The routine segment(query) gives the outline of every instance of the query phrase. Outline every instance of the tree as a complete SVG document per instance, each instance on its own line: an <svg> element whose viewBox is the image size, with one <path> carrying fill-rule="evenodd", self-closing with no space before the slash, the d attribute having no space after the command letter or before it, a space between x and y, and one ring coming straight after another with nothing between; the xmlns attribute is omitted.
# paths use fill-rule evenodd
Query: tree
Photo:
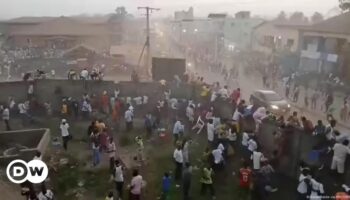
<svg viewBox="0 0 350 200"><path fill-rule="evenodd" d="M311 21L313 24L318 23L324 20L324 18L322 14L318 12L315 12L311 17Z"/></svg>
<svg viewBox="0 0 350 200"><path fill-rule="evenodd" d="M301 23L305 21L305 17L303 13L304 12L294 12L289 18L290 21L293 22L297 23Z"/></svg>
<svg viewBox="0 0 350 200"><path fill-rule="evenodd" d="M128 13L127 12L124 6L120 7L117 7L115 11L116 11L117 16L122 19L126 17Z"/></svg>
<svg viewBox="0 0 350 200"><path fill-rule="evenodd" d="M277 21L281 21L282 22L287 21L287 17L285 12L283 11L281 11L278 15L276 19Z"/></svg>
<svg viewBox="0 0 350 200"><path fill-rule="evenodd" d="M339 6L341 9L341 10L345 11L345 12L350 10L350 0L339 0Z"/></svg>
<svg viewBox="0 0 350 200"><path fill-rule="evenodd" d="M108 20L109 23L114 23L118 24L123 21L127 19L129 16L130 18L130 14L128 14L124 6L120 6L122 7L118 7L115 9L115 13L111 14L111 15Z"/></svg>

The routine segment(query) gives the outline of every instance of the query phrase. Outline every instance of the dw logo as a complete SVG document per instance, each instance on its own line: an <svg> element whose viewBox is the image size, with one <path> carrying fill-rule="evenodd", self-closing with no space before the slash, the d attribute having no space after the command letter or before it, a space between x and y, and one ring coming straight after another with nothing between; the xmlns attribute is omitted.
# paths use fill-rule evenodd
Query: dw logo
<svg viewBox="0 0 350 200"><path fill-rule="evenodd" d="M39 160L33 160L29 162L28 163L22 160L14 160L7 166L6 171L7 176L10 181L16 184L19 184L24 182L28 180L30 182L35 184L43 182L47 177L48 175L48 168L46 164L43 161Z"/></svg>

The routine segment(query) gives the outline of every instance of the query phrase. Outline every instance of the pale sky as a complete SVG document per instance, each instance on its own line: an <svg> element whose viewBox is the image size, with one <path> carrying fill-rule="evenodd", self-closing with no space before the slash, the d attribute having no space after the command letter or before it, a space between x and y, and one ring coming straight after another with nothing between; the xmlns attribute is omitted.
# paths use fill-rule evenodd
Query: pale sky
<svg viewBox="0 0 350 200"><path fill-rule="evenodd" d="M189 9L187 7L194 6L195 16L204 16L211 12L225 12L229 14L233 14L238 11L243 10L251 10L253 15L270 16L276 15L279 11L284 10L289 13L295 11L301 11L310 16L315 10L325 14L331 9L338 6L338 0L0 0L0 19L12 18L22 16L54 16L88 14L104 14L112 12L118 6L125 6L127 11L139 17L142 12L137 10L137 6L145 6L147 5L160 8L162 9L155 15L162 16L167 16L172 15L175 10Z"/></svg>

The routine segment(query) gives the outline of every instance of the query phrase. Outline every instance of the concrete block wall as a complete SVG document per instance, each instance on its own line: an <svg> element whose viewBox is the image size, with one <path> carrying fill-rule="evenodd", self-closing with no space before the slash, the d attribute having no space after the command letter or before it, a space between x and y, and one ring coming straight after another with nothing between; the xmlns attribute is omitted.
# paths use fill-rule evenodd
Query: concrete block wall
<svg viewBox="0 0 350 200"><path fill-rule="evenodd" d="M150 102L152 102L152 98L155 99L159 98L160 90L161 88L159 82L142 82L138 83L130 82L123 82L115 83L112 81L92 81L70 80L52 80L48 79L44 80L37 80L33 82L25 82L21 81L13 82L0 82L0 104L7 103L9 96L13 96L16 102L19 103L26 100L28 88L30 84L34 84L34 93L38 101L42 103L48 101L52 103L53 107L60 105L61 98L65 96L80 100L83 94L84 93L100 95L105 91L111 94L113 94L114 89L119 88L121 92L120 96L128 96L133 97L146 95L150 98ZM182 85L179 89L174 84L170 83L169 87L172 91L172 96L179 98L192 98L193 94L198 95L193 93L193 86L189 85ZM61 90L60 95L55 91Z"/></svg>
<svg viewBox="0 0 350 200"><path fill-rule="evenodd" d="M5 166L11 162L12 160L19 159L26 161L32 160L36 153L36 151L40 151L44 155L46 149L49 144L50 140L50 129L32 129L30 130L9 131L0 133L0 146L4 146L7 148L12 144L19 144L28 147L27 149L22 149L17 155L13 155L9 156L0 155L0 165Z"/></svg>
<svg viewBox="0 0 350 200"><path fill-rule="evenodd" d="M18 101L23 101L26 99L27 95L28 86L29 84L25 82L1 82L0 85L0 104L7 103L8 99L9 96L15 97L13 98Z"/></svg>

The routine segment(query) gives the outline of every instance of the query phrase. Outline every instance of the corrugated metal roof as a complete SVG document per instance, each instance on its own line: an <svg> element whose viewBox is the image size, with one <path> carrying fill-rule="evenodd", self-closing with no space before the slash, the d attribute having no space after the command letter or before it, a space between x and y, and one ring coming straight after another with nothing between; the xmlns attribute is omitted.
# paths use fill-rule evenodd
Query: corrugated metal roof
<svg viewBox="0 0 350 200"><path fill-rule="evenodd" d="M340 34L350 34L350 12L346 12L346 13L333 17L321 22L308 27L303 28L303 30L317 32L333 33Z"/></svg>

